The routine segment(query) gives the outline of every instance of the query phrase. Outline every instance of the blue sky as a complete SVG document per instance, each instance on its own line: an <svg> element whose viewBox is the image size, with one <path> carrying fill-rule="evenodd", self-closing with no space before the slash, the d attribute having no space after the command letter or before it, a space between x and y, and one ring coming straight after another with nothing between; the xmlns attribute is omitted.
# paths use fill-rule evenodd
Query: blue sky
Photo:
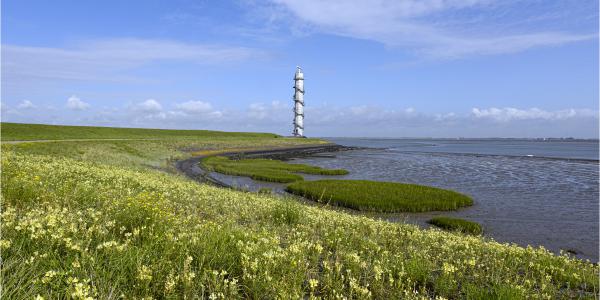
<svg viewBox="0 0 600 300"><path fill-rule="evenodd" d="M453 137L598 137L598 3L591 0L536 1L452 0L345 1L291 0L257 1L21 1L2 1L2 121L84 125L261 131L290 134L292 125L292 78L296 64L302 66L306 77L306 134L310 136Z"/></svg>

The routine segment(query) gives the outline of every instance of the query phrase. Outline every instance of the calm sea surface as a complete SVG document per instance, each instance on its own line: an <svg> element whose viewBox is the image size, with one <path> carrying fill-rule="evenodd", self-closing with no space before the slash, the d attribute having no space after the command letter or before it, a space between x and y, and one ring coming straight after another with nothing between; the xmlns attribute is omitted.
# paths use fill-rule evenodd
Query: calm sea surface
<svg viewBox="0 0 600 300"><path fill-rule="evenodd" d="M327 138L332 142L349 146L358 146L376 148L335 153L335 157L315 157L292 160L298 163L306 163L328 168L346 168L350 173L336 178L405 182L451 189L470 195L476 201L473 206L453 212L386 214L376 216L392 221L405 221L427 227L426 221L434 215L454 216L478 222L484 226L485 235L501 242L512 242L522 245L542 246L556 252L562 249L576 252L578 257L598 261L599 233L599 148L598 141L544 141L522 140L467 140ZM248 179L235 178L243 183L248 184ZM305 176L307 180L319 179L313 176Z"/></svg>

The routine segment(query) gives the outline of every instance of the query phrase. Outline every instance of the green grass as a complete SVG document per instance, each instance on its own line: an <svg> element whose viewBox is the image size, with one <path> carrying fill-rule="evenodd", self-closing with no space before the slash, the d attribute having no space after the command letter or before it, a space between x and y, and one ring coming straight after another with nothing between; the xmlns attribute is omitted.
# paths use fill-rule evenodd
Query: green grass
<svg viewBox="0 0 600 300"><path fill-rule="evenodd" d="M52 140L57 138L72 139L79 136L71 134L75 132L81 134L80 129L97 129L101 131L114 129L122 135L112 135L102 132L101 139L95 139L72 141L28 142L12 143L2 143L2 150L13 150L20 153L40 155L51 155L57 157L66 157L77 160L106 164L126 166L130 168L144 169L151 168L174 172L173 164L175 160L187 158L193 155L201 155L205 153L219 153L229 151L245 151L315 145L323 145L326 141L310 138L306 139L288 138L270 134L251 134L238 135L213 131L141 130L155 135L144 136L144 139L126 140L107 140L105 139L127 137L127 133L139 129L63 126L2 123L0 128L2 139L9 139L20 140L26 137L36 137L40 140ZM207 132L214 135L178 136L179 132ZM49 130L38 130L40 126ZM18 133L11 131L18 129ZM99 135L91 135L97 138ZM60 132L64 128L64 133Z"/></svg>
<svg viewBox="0 0 600 300"><path fill-rule="evenodd" d="M314 200L364 211L395 212L419 212L439 210L455 210L464 206L472 205L472 199L462 194L452 191L412 184L358 180L319 180L313 181L296 182L287 186L286 191Z"/></svg>
<svg viewBox="0 0 600 300"><path fill-rule="evenodd" d="M279 137L277 134L266 133L224 132L220 131L198 130L175 130L128 128L104 127L80 126L65 126L34 124L8 123L4 122L0 124L2 134L1 138L3 141L22 140L53 140L76 139L147 139L168 138L172 139L225 137L250 138L274 138Z"/></svg>
<svg viewBox="0 0 600 300"><path fill-rule="evenodd" d="M325 175L343 175L349 173L345 170L335 169L324 169L319 167L302 164L292 164L277 160L265 159L247 159L233 160L226 157L218 156L205 157L200 164L205 168L220 173L229 175L246 176L255 180L286 183L303 180L302 176L294 173L299 173Z"/></svg>
<svg viewBox="0 0 600 300"><path fill-rule="evenodd" d="M82 299L87 296L99 299L186 299L215 297L229 299L251 298L256 299L294 298L407 299L444 297L449 299L594 298L598 294L599 265L562 255L555 255L544 249L497 243L485 238L435 230L423 230L411 225L385 222L302 204L294 200L255 193L247 193L200 184L176 173L165 172L173 157L187 157L190 150L207 151L259 147L286 147L305 144L304 139L264 138L216 138L206 139L155 141L108 141L34 143L2 146L0 191L2 200L0 249L2 257L0 272L3 299L32 299L38 295L47 299Z"/></svg>
<svg viewBox="0 0 600 300"><path fill-rule="evenodd" d="M481 225L475 222L469 221L463 219L447 217L434 217L428 221L428 223L447 230L460 232L478 235L482 234L483 231Z"/></svg>

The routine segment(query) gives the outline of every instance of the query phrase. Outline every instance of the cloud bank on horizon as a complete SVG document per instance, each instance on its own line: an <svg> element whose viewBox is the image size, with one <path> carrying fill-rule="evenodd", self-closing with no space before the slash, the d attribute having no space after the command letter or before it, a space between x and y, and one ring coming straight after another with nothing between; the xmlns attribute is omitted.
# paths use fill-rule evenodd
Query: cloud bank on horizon
<svg viewBox="0 0 600 300"><path fill-rule="evenodd" d="M594 1L390 0L364 1L273 0L191 4L186 1L159 1L153 5L133 1L126 4L108 1L97 5L98 13L111 12L109 21L91 16L55 19L66 9L75 15L90 10L90 4L71 5L59 1L35 12L18 3L10 3L3 7L2 82L2 121L59 124L262 131L288 134L291 129L291 77L294 65L301 64L307 72L306 128L309 136L452 137L563 137L594 138L598 136L598 4ZM141 14L131 17L125 12L138 9ZM47 39L40 31L41 27L53 37Z"/></svg>
<svg viewBox="0 0 600 300"><path fill-rule="evenodd" d="M340 136L340 123L344 126L344 136L353 137L377 136L382 137L521 137L525 138L546 137L565 137L586 138L593 137L596 133L593 128L598 124L599 114L597 110L585 109L568 109L553 111L548 111L537 108L521 109L508 107L502 108L474 108L470 111L457 113L432 114L420 112L410 107L398 110L366 105L361 106L341 107L325 105L317 107L311 106L306 108L308 136ZM199 128L219 130L272 132L289 136L289 106L277 101L269 103L252 103L247 107L235 109L217 108L208 102L196 100L177 102L166 107L155 99L127 103L121 107L102 108L84 113L79 112L87 109L89 105L73 95L67 99L63 107L39 106L26 99L15 108L2 107L2 115L10 117L10 121L52 124L85 125L181 129L179 128ZM65 113L64 108L68 109L78 114ZM377 128L375 136L373 128Z"/></svg>

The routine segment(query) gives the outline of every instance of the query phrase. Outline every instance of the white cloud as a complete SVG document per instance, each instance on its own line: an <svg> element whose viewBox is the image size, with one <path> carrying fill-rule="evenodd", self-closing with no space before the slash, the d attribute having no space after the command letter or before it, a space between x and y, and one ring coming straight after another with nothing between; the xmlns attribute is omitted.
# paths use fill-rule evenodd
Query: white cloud
<svg viewBox="0 0 600 300"><path fill-rule="evenodd" d="M477 108L470 111L439 113L433 114L420 112L411 107L395 109L367 105L344 107L324 105L325 106L307 106L305 117L306 132L310 136L357 136L420 137L566 137L595 137L598 133L598 112L590 109L567 109L551 111L534 108L518 109ZM276 132L282 134L288 134L291 129L292 114L289 107L259 103L251 104L246 112L238 115L227 115L222 118L234 126L242 126L255 130Z"/></svg>
<svg viewBox="0 0 600 300"><path fill-rule="evenodd" d="M212 111L212 106L210 103L201 101L186 101L188 102L181 103L176 105L176 108L184 112L189 113L195 114L208 113Z"/></svg>
<svg viewBox="0 0 600 300"><path fill-rule="evenodd" d="M420 112L413 108L388 108L369 105L340 107L340 106L321 105L305 107L305 118L306 134L310 136L358 136L393 137L572 137L592 138L598 136L598 111L591 109L579 109L571 108L556 110L545 110L537 108L474 108L469 111L440 113L433 114ZM223 108L216 108L208 102L188 101L173 105L173 109L166 108L153 98L127 106L128 109L102 109L71 112L67 115L39 110L16 110L12 113L6 111L6 107L2 105L4 121L66 124L161 128L200 129L209 129L235 131L275 132L284 135L290 135L293 115L290 105L277 101L266 103L253 103L244 108L231 109Z"/></svg>
<svg viewBox="0 0 600 300"><path fill-rule="evenodd" d="M597 38L595 26L588 28L588 33L574 33L566 31L561 28L549 30L539 29L533 30L531 26L516 26L514 20L533 20L539 16L528 13L527 7L518 3L500 2L489 0L384 0L368 1L356 0L332 1L310 0L299 1L289 0L272 0L277 9L265 10L277 15L268 17L288 21L293 28L301 27L309 30L362 39L377 41L392 47L404 47L433 58L456 58L471 55L487 55L518 52L537 47L554 46ZM564 12L564 5L558 5L547 9ZM575 19L581 15L567 15L566 19ZM593 7L590 1L581 4ZM544 24L537 28L548 27ZM506 20L501 18L509 15ZM287 13L287 17L280 16Z"/></svg>
<svg viewBox="0 0 600 300"><path fill-rule="evenodd" d="M197 126L202 123L203 126L212 125L220 121L225 114L223 111L213 109L213 105L208 102L200 101L190 101L174 104L172 109L165 107L158 101L154 99L148 99L144 101L128 105L128 110L117 118L129 119L131 126L135 126L148 127L148 124L159 124L163 127L176 128L181 128L187 126L193 126L190 128L202 128ZM108 113L113 117L116 115L113 113Z"/></svg>
<svg viewBox="0 0 600 300"><path fill-rule="evenodd" d="M439 122L450 121L456 120L459 117L453 112L449 112L451 113L439 114L434 114L434 120Z"/></svg>
<svg viewBox="0 0 600 300"><path fill-rule="evenodd" d="M88 108L89 108L90 105L79 98L77 96L73 95L67 99L67 106L69 109L76 110L84 110Z"/></svg>
<svg viewBox="0 0 600 300"><path fill-rule="evenodd" d="M496 121L505 122L516 120L560 120L584 117L598 117L598 112L588 109L569 109L553 111L548 111L537 108L524 109L520 109L508 107L504 108L496 108L494 107L486 109L472 108L472 115L476 118L491 119Z"/></svg>
<svg viewBox="0 0 600 300"><path fill-rule="evenodd" d="M162 106L159 102L154 99L148 99L144 101L136 104L133 107L134 110L146 113L158 113L162 111Z"/></svg>
<svg viewBox="0 0 600 300"><path fill-rule="evenodd" d="M183 61L201 64L216 64L250 59L264 55L261 51L244 47L234 47L210 44L193 44L167 40L160 40L128 38L124 39L111 39L86 41L67 48L38 47L14 45L2 45L2 52L3 60L2 69L3 77L8 80L41 79L96 80L130 80L133 78L124 76L121 72L156 62L165 61Z"/></svg>
<svg viewBox="0 0 600 300"><path fill-rule="evenodd" d="M595 35L576 35L557 32L540 32L542 33L522 34L481 39L455 38L447 39L440 45L424 50L427 55L439 58L455 58L470 55L489 55L518 52L537 47L548 46L557 46L569 43L588 40L598 37Z"/></svg>
<svg viewBox="0 0 600 300"><path fill-rule="evenodd" d="M16 106L18 107L16 108L21 109L34 109L38 107L32 103L32 102L28 100L24 100Z"/></svg>
<svg viewBox="0 0 600 300"><path fill-rule="evenodd" d="M292 107L283 105L280 101L273 101L269 104L261 103L252 103L249 107L246 112L247 116L255 120L264 121L283 120L281 117L288 115L291 121L291 116Z"/></svg>
<svg viewBox="0 0 600 300"><path fill-rule="evenodd" d="M222 118L224 114L223 112L219 111L213 111L212 113L211 111L211 116L215 117L216 118Z"/></svg>

